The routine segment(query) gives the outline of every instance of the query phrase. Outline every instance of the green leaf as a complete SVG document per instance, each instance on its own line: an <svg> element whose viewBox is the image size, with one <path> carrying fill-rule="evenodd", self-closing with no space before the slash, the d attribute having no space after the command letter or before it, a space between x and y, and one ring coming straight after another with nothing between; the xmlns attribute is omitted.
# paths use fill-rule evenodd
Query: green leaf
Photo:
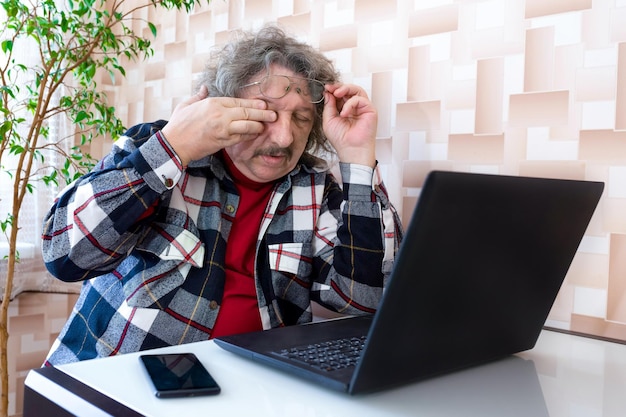
<svg viewBox="0 0 626 417"><path fill-rule="evenodd" d="M79 111L75 117L74 119L75 123L79 123L89 118L89 114L87 112L83 111Z"/></svg>
<svg viewBox="0 0 626 417"><path fill-rule="evenodd" d="M10 51L12 51L13 45L13 41L11 40L3 40L1 44L1 48L4 53L6 53Z"/></svg>
<svg viewBox="0 0 626 417"><path fill-rule="evenodd" d="M10 130L11 130L13 125L11 121L6 120L0 124L0 137L5 137Z"/></svg>
<svg viewBox="0 0 626 417"><path fill-rule="evenodd" d="M51 174L46 176L42 176L41 180L43 181L46 186L48 186L52 184L54 185L58 185L58 183L57 178L58 174L56 170L53 170Z"/></svg>
<svg viewBox="0 0 626 417"><path fill-rule="evenodd" d="M12 144L10 147L10 153L16 155L20 154L24 152L24 148L22 145L18 144Z"/></svg>

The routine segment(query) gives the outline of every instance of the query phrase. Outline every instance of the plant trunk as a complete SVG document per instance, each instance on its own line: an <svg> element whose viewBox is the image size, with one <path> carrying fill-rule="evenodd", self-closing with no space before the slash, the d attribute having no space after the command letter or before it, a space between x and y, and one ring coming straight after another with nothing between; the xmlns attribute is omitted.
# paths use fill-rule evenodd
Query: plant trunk
<svg viewBox="0 0 626 417"><path fill-rule="evenodd" d="M8 345L9 337L8 326L9 316L8 312L12 293L17 251L17 243L19 210L16 210L14 205L12 223L10 227L9 244L9 251L7 259L7 273L6 277L3 297L0 306L0 380L1 384L0 407L0 417L8 417L9 397L9 381L8 358Z"/></svg>
<svg viewBox="0 0 626 417"><path fill-rule="evenodd" d="M9 393L8 349L9 332L8 331L8 311L10 302L15 264L15 254L13 249L15 245L10 244L10 252L7 261L7 273L3 298L0 307L0 373L1 385L0 408L0 417L8 417Z"/></svg>
<svg viewBox="0 0 626 417"><path fill-rule="evenodd" d="M0 414L3 417L8 417L8 407L9 399L8 395L9 387L8 362L8 356L7 351L9 334L8 333L8 323L7 319L8 313L8 302L5 303L5 299L3 299L1 307L0 332L0 360L1 382Z"/></svg>

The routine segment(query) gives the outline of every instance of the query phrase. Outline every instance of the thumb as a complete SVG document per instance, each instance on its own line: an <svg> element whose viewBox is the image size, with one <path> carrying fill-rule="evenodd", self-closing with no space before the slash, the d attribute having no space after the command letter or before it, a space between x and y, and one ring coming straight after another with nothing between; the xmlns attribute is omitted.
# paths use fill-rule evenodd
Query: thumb
<svg viewBox="0 0 626 417"><path fill-rule="evenodd" d="M197 92L193 95L179 102L174 111L179 110L194 104L195 103L199 102L208 97L208 88L204 85L202 85Z"/></svg>
<svg viewBox="0 0 626 417"><path fill-rule="evenodd" d="M200 101L208 97L208 89L206 85L201 85L197 92L192 96L188 99L185 101L189 103L187 104L192 104L195 102Z"/></svg>
<svg viewBox="0 0 626 417"><path fill-rule="evenodd" d="M339 109L337 108L337 104L335 96L326 90L325 95L324 107L322 117L323 115L323 121L327 122L328 121L335 117L339 114Z"/></svg>
<svg viewBox="0 0 626 417"><path fill-rule="evenodd" d="M201 100L205 98L208 97L209 93L208 92L208 88L206 85L202 84L199 89L195 96L199 97L200 101Z"/></svg>

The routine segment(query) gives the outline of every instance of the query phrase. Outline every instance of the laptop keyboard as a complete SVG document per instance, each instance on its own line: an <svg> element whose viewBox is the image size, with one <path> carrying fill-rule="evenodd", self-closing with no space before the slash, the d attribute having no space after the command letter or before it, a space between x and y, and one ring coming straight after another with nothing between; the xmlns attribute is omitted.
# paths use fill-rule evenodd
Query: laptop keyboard
<svg viewBox="0 0 626 417"><path fill-rule="evenodd" d="M331 371L355 366L359 358L366 340L366 336L345 338L284 349L274 353L282 357L298 361L303 362L315 368L325 371Z"/></svg>

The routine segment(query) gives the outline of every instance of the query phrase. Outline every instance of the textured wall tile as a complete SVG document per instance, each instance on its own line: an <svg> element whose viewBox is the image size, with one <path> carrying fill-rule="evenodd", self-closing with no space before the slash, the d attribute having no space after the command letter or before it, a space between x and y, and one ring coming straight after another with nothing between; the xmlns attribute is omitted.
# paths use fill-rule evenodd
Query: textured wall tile
<svg viewBox="0 0 626 417"><path fill-rule="evenodd" d="M178 42L166 44L164 50L164 59L169 63L173 61L184 60L188 59L187 45L187 41L183 42L178 41Z"/></svg>
<svg viewBox="0 0 626 417"><path fill-rule="evenodd" d="M430 9L420 10L412 13L410 17L409 30L409 37L414 37L430 35L439 33L455 31L458 27L458 5L449 5L447 6L442 6Z"/></svg>
<svg viewBox="0 0 626 417"><path fill-rule="evenodd" d="M545 91L553 89L554 67L554 31L553 27L544 27L542 28L532 29L527 31L525 48L524 87L525 92Z"/></svg>
<svg viewBox="0 0 626 417"><path fill-rule="evenodd" d="M596 254L579 252L575 257L569 270L567 276L567 282L572 285L593 288L600 288L605 287L608 283L608 264L609 258L608 254Z"/></svg>
<svg viewBox="0 0 626 417"><path fill-rule="evenodd" d="M610 162L624 163L626 160L626 132L619 132L608 130L580 130L580 141L579 158L596 162L612 163Z"/></svg>
<svg viewBox="0 0 626 417"><path fill-rule="evenodd" d="M577 180L586 180L586 164L581 161L563 161L559 162L551 161L522 161L519 166L519 175L523 176L527 176L551 178L557 178Z"/></svg>
<svg viewBox="0 0 626 417"><path fill-rule="evenodd" d="M618 46L618 64L617 73L616 96L616 121L615 128L621 130L626 130L626 43L620 43ZM626 28L626 24L622 26Z"/></svg>
<svg viewBox="0 0 626 417"><path fill-rule="evenodd" d="M353 48L357 46L357 41L358 25L346 25L348 26L336 27L328 30L321 34L319 44L319 49L322 51L326 51L340 49Z"/></svg>
<svg viewBox="0 0 626 417"><path fill-rule="evenodd" d="M626 22L626 8L621 7L617 8L611 9L609 18L611 35L611 41L616 42L622 42L626 41L626 25L623 23Z"/></svg>
<svg viewBox="0 0 626 417"><path fill-rule="evenodd" d="M378 73L372 74L371 81L371 93L370 98L377 108L379 118L377 128L377 137L384 137L391 136L392 116L393 72L383 72Z"/></svg>
<svg viewBox="0 0 626 417"><path fill-rule="evenodd" d="M278 19L278 23L285 28L295 35L300 35L304 36L311 33L311 18L312 18L310 13L303 13L290 16L284 16Z"/></svg>
<svg viewBox="0 0 626 417"><path fill-rule="evenodd" d="M397 105L396 114L397 115L396 126L397 130L423 130L440 129L440 102L436 101L432 101L429 102L401 103Z"/></svg>
<svg viewBox="0 0 626 417"><path fill-rule="evenodd" d="M610 230L615 233L626 234L626 216L623 214L626 213L626 199L613 199L605 197L602 214L603 214L603 224L604 228Z"/></svg>
<svg viewBox="0 0 626 417"><path fill-rule="evenodd" d="M294 0L293 3L293 10L294 14L298 14L305 13L310 11L310 3L312 3L308 0Z"/></svg>
<svg viewBox="0 0 626 417"><path fill-rule="evenodd" d="M397 16L397 0L388 0L384 1L374 0L354 0L354 13L355 21L361 24L373 21L378 21L384 19L391 19Z"/></svg>
<svg viewBox="0 0 626 417"><path fill-rule="evenodd" d="M425 101L431 98L430 91L431 78L430 59L430 48L427 46L417 46L409 49L408 74L407 78L408 80L407 94L406 101Z"/></svg>
<svg viewBox="0 0 626 417"><path fill-rule="evenodd" d="M272 19L273 15L273 11L272 0L256 0L252 1L241 1L242 5L245 4L245 7L243 7L245 20L260 19Z"/></svg>
<svg viewBox="0 0 626 417"><path fill-rule="evenodd" d="M402 183L404 187L421 188L429 172L435 170L451 170L452 164L447 161L435 162L437 161L407 161L409 160L403 162L403 174Z"/></svg>
<svg viewBox="0 0 626 417"><path fill-rule="evenodd" d="M410 196L408 197L403 197L402 201L400 205L402 212L401 219L402 223L405 228L410 224L411 215L416 205L418 197Z"/></svg>
<svg viewBox="0 0 626 417"><path fill-rule="evenodd" d="M566 45L555 47L554 58L554 90L562 90L570 88L576 84L577 70L584 65L584 50L581 44L568 44Z"/></svg>
<svg viewBox="0 0 626 417"><path fill-rule="evenodd" d="M376 141L376 156L379 164L388 164L392 163L392 147L393 143L391 138L382 138L378 137Z"/></svg>
<svg viewBox="0 0 626 417"><path fill-rule="evenodd" d="M495 134L503 131L503 78L504 72L503 61L500 57L495 59L483 60L478 60L476 90L480 94L476 94L476 109L475 132L478 134Z"/></svg>
<svg viewBox="0 0 626 417"><path fill-rule="evenodd" d="M489 94L485 94L483 99L482 88L478 84L475 76L473 79L459 80L453 80L449 81L444 96L446 110L452 111L459 110L470 110L475 118L472 122L472 128L469 132L484 133L500 133L502 129L496 131L486 132L478 132L478 125L474 131L475 123L479 123L484 130L495 129L491 122L493 119L491 114L485 114L490 110L494 111L496 114L500 114L499 125L502 121L501 115L502 109L502 101L496 106L491 105L491 98ZM481 94L476 93L481 90Z"/></svg>
<svg viewBox="0 0 626 417"><path fill-rule="evenodd" d="M569 328L574 302L574 287L568 284L567 279L562 286L549 314L549 318L546 324L558 328Z"/></svg>
<svg viewBox="0 0 626 417"><path fill-rule="evenodd" d="M510 95L509 112L509 122L510 126L541 126L562 125L568 123L569 101L569 91L551 91L553 92L538 93L518 94Z"/></svg>
<svg viewBox="0 0 626 417"><path fill-rule="evenodd" d="M598 68L581 68L577 71L576 78L576 101L582 101L615 100L617 91L615 87L616 73L615 67L600 67ZM616 113L619 115L619 111Z"/></svg>
<svg viewBox="0 0 626 417"><path fill-rule="evenodd" d="M10 303L9 320L8 324L10 333L8 351L9 373L9 394L11 398L10 406L15 410L10 415L21 415L23 404L22 400L24 378L31 369L40 367L43 363L53 341L61 328L57 325L51 325L55 321L64 323L69 315L78 295L72 294L26 292L21 294Z"/></svg>
<svg viewBox="0 0 626 417"><path fill-rule="evenodd" d="M456 162L465 162L475 164L501 164L503 161L504 135L449 135L448 158Z"/></svg>
<svg viewBox="0 0 626 417"><path fill-rule="evenodd" d="M611 234L610 245L610 253L609 276L608 290L607 319L616 322L626 323L626 280L623 278L626 277L626 234Z"/></svg>
<svg viewBox="0 0 626 417"><path fill-rule="evenodd" d="M549 1L541 0L526 0L526 9L525 14L526 18L538 17L552 14L563 13L592 8L592 0L553 0Z"/></svg>
<svg viewBox="0 0 626 417"><path fill-rule="evenodd" d="M147 81L157 80L161 80L165 78L165 74L166 68L162 63L152 63L146 66L144 74L144 79Z"/></svg>

